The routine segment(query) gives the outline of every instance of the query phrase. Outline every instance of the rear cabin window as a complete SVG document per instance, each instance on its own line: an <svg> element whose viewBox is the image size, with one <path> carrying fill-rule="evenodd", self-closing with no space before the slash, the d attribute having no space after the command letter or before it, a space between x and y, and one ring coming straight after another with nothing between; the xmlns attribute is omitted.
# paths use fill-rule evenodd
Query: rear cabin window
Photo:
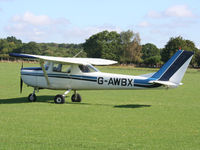
<svg viewBox="0 0 200 150"><path fill-rule="evenodd" d="M56 62L53 66L53 71L56 72L70 73L71 71L71 65L63 64L56 64Z"/></svg>

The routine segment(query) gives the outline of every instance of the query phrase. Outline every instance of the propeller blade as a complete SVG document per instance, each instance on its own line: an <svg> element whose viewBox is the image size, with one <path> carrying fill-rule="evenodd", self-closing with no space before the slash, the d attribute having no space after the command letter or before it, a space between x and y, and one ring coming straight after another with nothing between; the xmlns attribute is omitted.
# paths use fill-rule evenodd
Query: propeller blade
<svg viewBox="0 0 200 150"><path fill-rule="evenodd" d="M22 93L23 83L23 81L21 77L20 78L20 93ZM23 67L23 63L22 61L21 70Z"/></svg>
<svg viewBox="0 0 200 150"><path fill-rule="evenodd" d="M23 83L23 81L21 77L20 79L20 93L22 93Z"/></svg>

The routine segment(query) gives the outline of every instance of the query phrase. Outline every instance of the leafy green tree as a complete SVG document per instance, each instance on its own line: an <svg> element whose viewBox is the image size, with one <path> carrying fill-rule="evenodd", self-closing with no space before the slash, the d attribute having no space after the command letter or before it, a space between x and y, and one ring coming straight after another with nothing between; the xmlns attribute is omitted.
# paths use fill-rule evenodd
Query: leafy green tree
<svg viewBox="0 0 200 150"><path fill-rule="evenodd" d="M0 39L0 54L4 54L8 55L9 53L14 51L16 49L22 46L22 44L21 40L17 40L16 38L12 36L13 37L8 37L5 39Z"/></svg>
<svg viewBox="0 0 200 150"><path fill-rule="evenodd" d="M121 57L121 61L125 63L127 59L126 55L127 56L128 55L127 52L130 46L129 45L131 44L132 40L134 34L133 31L129 30L127 31L122 31L120 34L121 41L123 46L122 47L123 51L122 49L123 53L123 55Z"/></svg>
<svg viewBox="0 0 200 150"><path fill-rule="evenodd" d="M8 37L7 37L6 41L7 39L7 42L13 42L18 45L22 44L22 41L18 39L15 38L17 37L12 36Z"/></svg>
<svg viewBox="0 0 200 150"><path fill-rule="evenodd" d="M198 67L200 67L200 50L197 50L195 54L195 61Z"/></svg>
<svg viewBox="0 0 200 150"><path fill-rule="evenodd" d="M148 43L142 46L142 56L143 62L147 65L153 66L156 65L161 62L161 59L160 50L156 47L157 46L151 43Z"/></svg>
<svg viewBox="0 0 200 150"><path fill-rule="evenodd" d="M141 61L141 55L142 47L140 43L141 40L139 35L137 32L136 35L135 33L132 41L129 45L128 50L127 48L128 55L127 57L130 62L135 63L140 63Z"/></svg>
<svg viewBox="0 0 200 150"><path fill-rule="evenodd" d="M122 46L122 54L120 58L120 61L124 63L130 62L133 63L137 63L141 62L141 51L140 38L138 33L134 33L133 31L129 30L125 31L124 31L120 33L120 35Z"/></svg>
<svg viewBox="0 0 200 150"><path fill-rule="evenodd" d="M195 46L194 42L193 42L189 40L184 40L180 35L179 37L171 38L170 39L167 43L162 51L161 56L162 56L162 60L165 62L179 49L190 51L196 52L197 50L197 48ZM191 62L192 66L193 65L196 63L194 57L193 58Z"/></svg>
<svg viewBox="0 0 200 150"><path fill-rule="evenodd" d="M117 32L113 31L109 32L107 31L103 31L98 33L94 35L93 35L88 39L86 41L83 45L83 48L85 52L86 52L88 57L99 58L104 58L108 59L119 60L121 51L121 41L120 36Z"/></svg>
<svg viewBox="0 0 200 150"><path fill-rule="evenodd" d="M15 50L15 52L22 53L33 54L37 54L37 55L41 54L41 52L38 45L36 45L38 44L34 42L30 42L28 43L24 43L22 47L18 49Z"/></svg>

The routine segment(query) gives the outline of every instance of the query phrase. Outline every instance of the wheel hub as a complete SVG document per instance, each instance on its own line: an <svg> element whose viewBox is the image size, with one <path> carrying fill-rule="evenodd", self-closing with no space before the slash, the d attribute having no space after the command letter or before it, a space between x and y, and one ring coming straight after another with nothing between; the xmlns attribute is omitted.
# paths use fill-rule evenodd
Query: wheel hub
<svg viewBox="0 0 200 150"><path fill-rule="evenodd" d="M58 104L59 103L63 100L59 97L57 99Z"/></svg>
<svg viewBox="0 0 200 150"><path fill-rule="evenodd" d="M32 101L34 100L34 96L32 94L30 97L31 102Z"/></svg>

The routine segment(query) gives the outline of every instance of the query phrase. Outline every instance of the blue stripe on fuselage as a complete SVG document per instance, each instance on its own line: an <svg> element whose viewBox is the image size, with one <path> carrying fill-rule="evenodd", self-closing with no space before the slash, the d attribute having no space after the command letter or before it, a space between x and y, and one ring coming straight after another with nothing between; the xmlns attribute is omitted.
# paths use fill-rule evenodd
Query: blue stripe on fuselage
<svg viewBox="0 0 200 150"><path fill-rule="evenodd" d="M47 73L48 77L59 78L75 79L79 80L83 80L96 82L97 81L97 77L88 76L76 75L61 74L49 73L48 75ZM40 73L34 72L35 73L31 72L21 72L21 75L37 76L44 76L44 73Z"/></svg>
<svg viewBox="0 0 200 150"><path fill-rule="evenodd" d="M138 87L149 88L153 88L163 86L160 84L154 84L148 82L152 80L157 80L153 78L149 78L147 79L135 79L134 82L134 86Z"/></svg>
<svg viewBox="0 0 200 150"><path fill-rule="evenodd" d="M23 68L20 70L37 70L38 71L43 69L40 67L26 67L28 68Z"/></svg>

